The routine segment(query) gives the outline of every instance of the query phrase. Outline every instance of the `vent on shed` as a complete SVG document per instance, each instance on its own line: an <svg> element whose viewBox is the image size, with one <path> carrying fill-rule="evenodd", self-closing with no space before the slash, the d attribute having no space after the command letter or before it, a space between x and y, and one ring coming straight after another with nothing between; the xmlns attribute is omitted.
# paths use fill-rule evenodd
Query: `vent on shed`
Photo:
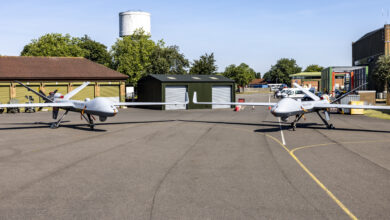
<svg viewBox="0 0 390 220"><path fill-rule="evenodd" d="M200 78L198 77L192 77L192 79L200 80Z"/></svg>
<svg viewBox="0 0 390 220"><path fill-rule="evenodd" d="M219 78L213 77L209 77L210 79L217 80Z"/></svg>
<svg viewBox="0 0 390 220"><path fill-rule="evenodd" d="M176 78L171 76L169 76L166 78L173 80L177 79Z"/></svg>

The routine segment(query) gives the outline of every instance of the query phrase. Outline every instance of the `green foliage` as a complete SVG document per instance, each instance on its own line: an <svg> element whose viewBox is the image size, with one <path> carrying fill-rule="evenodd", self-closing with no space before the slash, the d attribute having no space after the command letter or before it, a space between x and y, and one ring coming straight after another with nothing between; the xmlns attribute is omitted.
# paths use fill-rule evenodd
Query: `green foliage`
<svg viewBox="0 0 390 220"><path fill-rule="evenodd" d="M301 72L302 68L297 65L295 60L293 59L282 58L277 61L276 65L271 66L271 68L268 72L264 74L263 78L264 78L268 81L272 82L290 84L290 79L289 75Z"/></svg>
<svg viewBox="0 0 390 220"><path fill-rule="evenodd" d="M320 72L325 68L316 64L312 64L312 65L307 66L305 70L303 71L306 72Z"/></svg>
<svg viewBox="0 0 390 220"><path fill-rule="evenodd" d="M376 63L376 67L374 71L375 77L382 82L378 82L378 84L382 84L383 80L384 82L384 91L387 91L388 87L388 83L390 78L390 56L388 55L383 55L381 56L380 56Z"/></svg>
<svg viewBox="0 0 390 220"><path fill-rule="evenodd" d="M111 57L105 45L90 39L90 37L86 35L84 37L80 38L80 40L78 46L85 51L84 57L92 61L106 66L110 66L111 64Z"/></svg>
<svg viewBox="0 0 390 220"><path fill-rule="evenodd" d="M26 45L21 53L21 56L43 56L66 57L84 57L92 61L108 66L111 64L111 57L107 50L106 46L102 44L92 40L89 36L85 35L83 38L72 37L68 34L64 35L56 33L51 33L42 36L37 39L33 39L30 43Z"/></svg>
<svg viewBox="0 0 390 220"><path fill-rule="evenodd" d="M217 67L215 63L214 55L212 52L209 56L206 52L206 54L201 56L199 60L194 60L194 62L191 67L189 73L191 74L208 75L215 74L217 69Z"/></svg>
<svg viewBox="0 0 390 220"><path fill-rule="evenodd" d="M72 37L68 34L64 35L56 33L51 33L40 37L39 39L33 39L30 43L25 46L21 53L21 56L46 56L69 57L83 57L86 51L79 47L80 39Z"/></svg>
<svg viewBox="0 0 390 220"><path fill-rule="evenodd" d="M175 45L166 47L164 41L160 40L150 56L150 60L151 64L147 68L146 72L149 74L187 74L187 70L185 69L189 67L189 62L184 55L179 52L179 47Z"/></svg>
<svg viewBox="0 0 390 220"><path fill-rule="evenodd" d="M236 84L242 87L243 87L249 84L256 76L256 72L246 64L244 63L242 63L238 66L233 65L235 64L229 65L229 66L225 68L225 72L223 74L224 76L229 78L235 81Z"/></svg>
<svg viewBox="0 0 390 220"><path fill-rule="evenodd" d="M145 35L143 30L138 30L132 35L128 36L118 39L112 47L111 52L113 59L112 68L120 72L129 76L128 82L135 86L140 78L146 75L146 71L151 64L150 58L156 46L153 40L150 39L151 35Z"/></svg>

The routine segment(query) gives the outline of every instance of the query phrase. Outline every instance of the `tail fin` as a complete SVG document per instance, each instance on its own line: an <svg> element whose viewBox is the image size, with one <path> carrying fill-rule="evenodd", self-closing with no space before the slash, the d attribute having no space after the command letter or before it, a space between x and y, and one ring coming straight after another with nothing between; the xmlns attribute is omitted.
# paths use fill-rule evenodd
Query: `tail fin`
<svg viewBox="0 0 390 220"><path fill-rule="evenodd" d="M336 102L340 100L348 95L353 92L364 86L368 84L369 83L364 83L366 84L363 84L346 93L340 96L331 102L331 104Z"/></svg>
<svg viewBox="0 0 390 220"><path fill-rule="evenodd" d="M193 103L195 103L196 105L197 101L197 94L195 91L193 94Z"/></svg>
<svg viewBox="0 0 390 220"><path fill-rule="evenodd" d="M66 100L68 100L79 92L87 86L89 86L87 85L91 82L84 82L82 85L68 93L68 94L65 95L63 99Z"/></svg>
<svg viewBox="0 0 390 220"><path fill-rule="evenodd" d="M189 103L189 99L188 92L186 92L185 97L185 104L188 104Z"/></svg>
<svg viewBox="0 0 390 220"><path fill-rule="evenodd" d="M50 99L43 94L42 95L43 91L41 94L41 90L40 92L37 92L26 85L19 81L15 80L15 82L21 85L27 89L27 90L32 92L42 98L46 101L50 103L54 102L52 101L54 100Z"/></svg>
<svg viewBox="0 0 390 220"><path fill-rule="evenodd" d="M296 83L292 84L297 88L302 90L301 91L311 98L315 101L321 100L320 99L320 98L311 92L306 89L303 88Z"/></svg>

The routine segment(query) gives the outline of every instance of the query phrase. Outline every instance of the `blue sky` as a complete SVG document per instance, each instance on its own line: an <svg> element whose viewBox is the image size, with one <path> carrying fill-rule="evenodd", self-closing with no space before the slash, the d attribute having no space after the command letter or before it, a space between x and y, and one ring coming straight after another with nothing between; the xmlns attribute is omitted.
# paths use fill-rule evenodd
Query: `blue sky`
<svg viewBox="0 0 390 220"><path fill-rule="evenodd" d="M136 1L128 0L77 0L0 0L0 55L19 55L24 45L46 33L61 33L79 37L85 34L111 48L118 37L119 27L119 12L130 10L139 10L151 12L152 40L163 39L169 45L178 45L182 53L191 61L199 58L201 54L214 52L219 71L223 71L227 65L244 62L250 65L254 70L263 74L280 58L294 58L300 66L305 67L311 64L318 64L324 66L351 65L351 44L367 32L382 27L386 21L390 22L387 15L390 8L390 2L386 0L368 0L286 1L279 0L267 1L242 0L238 1L211 1L199 0L195 1L173 0L156 1L148 0L140 0ZM384 17L381 13L384 8Z"/></svg>

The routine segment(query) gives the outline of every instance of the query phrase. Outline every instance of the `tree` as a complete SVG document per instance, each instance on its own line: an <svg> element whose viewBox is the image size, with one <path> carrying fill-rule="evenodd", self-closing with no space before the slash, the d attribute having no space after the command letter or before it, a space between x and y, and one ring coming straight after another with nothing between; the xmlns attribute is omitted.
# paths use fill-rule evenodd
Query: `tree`
<svg viewBox="0 0 390 220"><path fill-rule="evenodd" d="M199 60L194 60L194 61L191 68L190 69L189 73L192 74L208 75L216 73L217 67L215 63L214 55L212 52L209 56L206 52L206 54L201 56Z"/></svg>
<svg viewBox="0 0 390 220"><path fill-rule="evenodd" d="M276 65L271 66L271 68L268 72L264 74L264 78L268 81L272 82L290 84L290 79L289 75L301 72L302 68L297 65L295 60L293 59L282 58L277 61Z"/></svg>
<svg viewBox="0 0 390 220"><path fill-rule="evenodd" d="M92 61L106 66L110 66L111 64L111 57L105 45L90 39L90 37L86 35L84 37L80 38L80 40L78 44L79 47L85 51L84 53L84 57Z"/></svg>
<svg viewBox="0 0 390 220"><path fill-rule="evenodd" d="M68 34L64 35L57 33L47 34L42 36L38 39L33 39L30 43L25 46L21 53L21 56L46 56L67 57L83 57L86 51L79 47L80 39L72 37Z"/></svg>
<svg viewBox="0 0 390 220"><path fill-rule="evenodd" d="M307 66L305 70L303 71L306 72L321 72L324 68L321 66L314 64Z"/></svg>
<svg viewBox="0 0 390 220"><path fill-rule="evenodd" d="M229 78L235 81L236 84L242 87L244 87L250 83L254 78L255 80L256 72L246 64L244 63L242 63L238 66L233 65L235 64L229 65L229 66L225 68L225 72L223 74L224 76Z"/></svg>
<svg viewBox="0 0 390 220"><path fill-rule="evenodd" d="M388 55L384 55L380 56L376 63L376 66L374 72L376 78L381 81L384 82L384 91L388 91L388 84L390 77L390 56ZM380 82L379 84L381 84Z"/></svg>
<svg viewBox="0 0 390 220"><path fill-rule="evenodd" d="M150 58L156 46L156 44L150 38L152 37L149 35L145 35L145 33L142 29L140 30L136 30L133 35L128 36L118 39L112 47L111 52L113 59L112 68L120 72L129 76L128 82L135 86L140 78L146 75L146 70L151 64Z"/></svg>
<svg viewBox="0 0 390 220"><path fill-rule="evenodd" d="M43 56L66 57L84 57L92 61L108 66L111 64L111 57L107 50L106 46L98 42L94 41L88 36L86 34L83 38L72 37L68 34L64 35L56 33L51 33L42 36L37 39L33 39L30 43L26 45L21 53L21 56Z"/></svg>
<svg viewBox="0 0 390 220"><path fill-rule="evenodd" d="M189 60L185 59L184 54L179 53L179 47L175 45L173 46L165 47L165 44L163 40L160 40L157 44L151 55L150 60L151 64L148 67L146 71L149 74L153 73L154 74L187 74L187 70L185 69L189 67Z"/></svg>

